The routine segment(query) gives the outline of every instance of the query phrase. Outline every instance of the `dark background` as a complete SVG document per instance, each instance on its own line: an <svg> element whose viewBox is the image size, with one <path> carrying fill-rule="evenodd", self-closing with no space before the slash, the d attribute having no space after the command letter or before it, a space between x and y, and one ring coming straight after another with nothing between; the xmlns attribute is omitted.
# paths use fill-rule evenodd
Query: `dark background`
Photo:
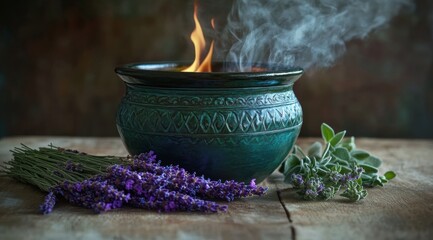
<svg viewBox="0 0 433 240"><path fill-rule="evenodd" d="M193 60L194 54L189 36L194 27L192 17L192 1L151 0L117 1L113 0L41 1L23 1L1 1L0 6L0 137L15 135L66 135L89 136L117 136L115 125L115 114L124 90L123 82L113 73L115 66L130 62L168 60ZM428 0L417 0L414 11L403 11L387 25L373 32L367 39L350 41L347 45L347 52L333 67L306 73L295 85L295 91L304 109L303 136L318 136L321 122L327 122L338 130L347 129L350 135L377 137L433 138L433 2ZM216 7L203 6L202 13L218 14L218 20L224 19L231 4L222 2Z"/></svg>

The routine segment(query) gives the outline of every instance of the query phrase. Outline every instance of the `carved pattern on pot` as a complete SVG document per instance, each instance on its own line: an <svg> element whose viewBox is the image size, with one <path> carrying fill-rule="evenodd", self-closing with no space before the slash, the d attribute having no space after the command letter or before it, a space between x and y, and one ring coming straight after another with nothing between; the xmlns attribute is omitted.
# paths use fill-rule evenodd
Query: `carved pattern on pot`
<svg viewBox="0 0 433 240"><path fill-rule="evenodd" d="M220 106L225 107L235 107L256 106L254 107L295 103L297 100L293 91L274 93L261 93L256 95L246 96L230 96L212 95L197 97L199 96L194 96L194 92L189 92L193 95L173 96L169 96L165 94L153 94L145 92L134 91L134 93L128 94L124 97L124 101L131 103L150 105L160 105L164 106L168 105L190 107L207 106L216 107Z"/></svg>
<svg viewBox="0 0 433 240"><path fill-rule="evenodd" d="M302 109L298 102L275 107L250 109L224 109L202 108L191 111L176 109L169 107L144 107L140 105L124 99L119 110L117 122L122 128L134 130L143 133L154 134L158 133L185 134L225 134L264 133L282 130L302 124Z"/></svg>

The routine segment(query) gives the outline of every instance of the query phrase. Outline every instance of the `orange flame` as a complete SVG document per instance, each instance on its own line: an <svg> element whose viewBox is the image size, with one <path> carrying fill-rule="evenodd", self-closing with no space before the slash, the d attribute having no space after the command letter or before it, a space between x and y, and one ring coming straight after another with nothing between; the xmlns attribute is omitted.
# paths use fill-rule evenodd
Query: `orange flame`
<svg viewBox="0 0 433 240"><path fill-rule="evenodd" d="M182 70L182 72L212 72L211 66L211 62L213 53L214 45L214 41L212 41L210 47L209 51L207 55L201 63L201 56L206 46L205 38L199 21L197 15L198 9L198 5L196 0L194 6L194 16L195 28L191 35L191 39L194 45L195 51L195 59L193 63L188 67ZM212 19L211 22L213 29L214 27L214 19Z"/></svg>

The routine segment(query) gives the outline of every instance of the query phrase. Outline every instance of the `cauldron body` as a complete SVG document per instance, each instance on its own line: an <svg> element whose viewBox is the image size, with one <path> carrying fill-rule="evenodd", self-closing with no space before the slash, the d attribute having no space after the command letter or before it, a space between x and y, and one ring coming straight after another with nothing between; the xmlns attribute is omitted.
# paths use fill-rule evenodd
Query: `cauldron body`
<svg viewBox="0 0 433 240"><path fill-rule="evenodd" d="M223 72L207 73L185 73L172 71L181 64L175 63L137 63L116 68L116 73L126 82L126 93L121 102L117 115L117 128L124 144L131 155L153 150L164 165L173 164L212 179L231 180L248 182L254 178L259 183L272 173L289 154L300 131L302 123L302 109L293 91L293 83L302 75L302 70L238 73Z"/></svg>

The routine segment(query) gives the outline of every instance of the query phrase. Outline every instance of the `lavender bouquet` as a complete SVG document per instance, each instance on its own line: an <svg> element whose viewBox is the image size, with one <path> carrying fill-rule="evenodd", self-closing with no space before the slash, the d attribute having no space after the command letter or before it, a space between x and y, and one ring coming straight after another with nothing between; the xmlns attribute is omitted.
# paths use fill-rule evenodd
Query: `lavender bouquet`
<svg viewBox="0 0 433 240"><path fill-rule="evenodd" d="M256 186L254 179L248 184L231 181L214 181L189 172L178 166L162 166L152 151L131 157L95 156L73 150L52 146L35 149L22 145L23 147L12 150L14 158L6 164L3 170L6 174L20 181L34 185L48 193L44 202L40 207L42 213L47 214L52 211L58 198L63 198L72 204L92 209L98 213L126 206L140 208L156 210L163 212L182 211L221 212L227 211L228 206L216 203L212 200L232 201L235 199L255 195L264 195L268 188Z"/></svg>

